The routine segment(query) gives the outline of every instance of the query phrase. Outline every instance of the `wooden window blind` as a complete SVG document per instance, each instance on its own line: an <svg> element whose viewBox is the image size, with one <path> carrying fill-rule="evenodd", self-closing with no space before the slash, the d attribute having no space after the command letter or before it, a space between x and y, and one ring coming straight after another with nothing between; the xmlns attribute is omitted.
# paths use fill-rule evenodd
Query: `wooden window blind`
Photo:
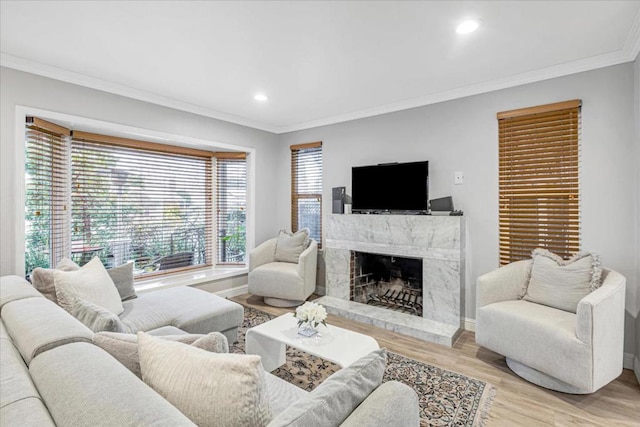
<svg viewBox="0 0 640 427"><path fill-rule="evenodd" d="M217 264L244 264L246 260L246 207L247 185L247 168L246 157L244 153L216 153L216 198L217 220Z"/></svg>
<svg viewBox="0 0 640 427"><path fill-rule="evenodd" d="M28 117L26 123L25 166L26 190L25 207L25 274L30 274L35 267L49 268L55 266L59 260L68 255L70 242L66 232L69 221L68 198L69 194L68 175L68 137L70 133L68 129L34 117Z"/></svg>
<svg viewBox="0 0 640 427"><path fill-rule="evenodd" d="M77 262L84 264L94 256L99 256L106 266L117 266L134 259L136 276L166 273L212 265L213 251L213 223L212 206L213 184L213 153L176 147L74 131L72 135L71 154L72 220L71 225L72 253Z"/></svg>
<svg viewBox="0 0 640 427"><path fill-rule="evenodd" d="M530 258L532 250L539 247L545 248L565 258L569 257L580 250L579 162L579 149L581 100L558 103L498 113L499 133L499 216L500 264L504 265L522 259Z"/></svg>
<svg viewBox="0 0 640 427"><path fill-rule="evenodd" d="M291 146L291 204L292 231L295 232L300 229L307 227L310 231L310 236L320 244L322 235L322 142L309 143Z"/></svg>

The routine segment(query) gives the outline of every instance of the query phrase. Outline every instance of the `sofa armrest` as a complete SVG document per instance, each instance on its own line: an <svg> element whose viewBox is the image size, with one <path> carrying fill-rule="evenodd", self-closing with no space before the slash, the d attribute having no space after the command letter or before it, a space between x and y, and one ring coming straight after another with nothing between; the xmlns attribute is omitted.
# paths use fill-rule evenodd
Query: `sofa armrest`
<svg viewBox="0 0 640 427"><path fill-rule="evenodd" d="M306 292L311 292L315 291L316 283L317 262L318 246L317 242L315 240L311 240L309 247L302 252L298 261L297 273L304 281L304 286Z"/></svg>
<svg viewBox="0 0 640 427"><path fill-rule="evenodd" d="M600 287L580 300L577 307L577 313L576 336L583 342L590 345L596 343L599 338L599 333L603 333L607 336L611 337L619 331L621 340L619 344L622 345L622 333L624 329L624 308L626 280L624 276L614 271L607 271L605 279Z"/></svg>
<svg viewBox="0 0 640 427"><path fill-rule="evenodd" d="M507 265L478 277L476 289L476 309L492 303L517 299L524 287L528 277L531 260L522 260Z"/></svg>
<svg viewBox="0 0 640 427"><path fill-rule="evenodd" d="M276 248L277 238L273 238L266 241L256 247L250 252L249 263L249 271L253 271L253 270L261 265L275 261L275 252Z"/></svg>
<svg viewBox="0 0 640 427"><path fill-rule="evenodd" d="M420 425L418 398L417 394L411 387L396 381L391 381L382 384L367 397L351 414L341 425L343 427L359 427L363 426L372 427L401 426L412 427L416 427Z"/></svg>

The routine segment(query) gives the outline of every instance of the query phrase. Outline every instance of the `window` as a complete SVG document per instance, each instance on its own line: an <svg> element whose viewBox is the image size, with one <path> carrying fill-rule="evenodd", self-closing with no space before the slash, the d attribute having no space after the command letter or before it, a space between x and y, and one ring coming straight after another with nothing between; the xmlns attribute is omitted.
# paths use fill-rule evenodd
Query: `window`
<svg viewBox="0 0 640 427"><path fill-rule="evenodd" d="M291 195L292 205L291 209L292 227L293 232L306 227L310 230L310 236L320 244L322 233L322 142L309 143L291 146Z"/></svg>
<svg viewBox="0 0 640 427"><path fill-rule="evenodd" d="M33 118L27 125L26 269L27 275L33 268L54 266L64 255L82 265L97 255L108 268L134 261L136 275L160 274L214 265L214 248L221 247L214 228L214 178L217 153L77 131L70 132L59 127L57 136L52 134L47 122ZM244 214L236 219L234 247L237 262L244 262ZM237 179L243 180L243 191L227 188L224 180L218 183L215 194L233 194L235 206L241 205L237 198L246 198L246 172ZM56 193L52 192L50 183L56 183ZM244 163L244 153L238 153L242 158L237 161Z"/></svg>
<svg viewBox="0 0 640 427"><path fill-rule="evenodd" d="M530 257L532 250L538 247L546 248L566 259L580 250L579 167L579 146L581 101L573 100L559 103L498 113L499 131L499 213L500 259L501 265Z"/></svg>
<svg viewBox="0 0 640 427"><path fill-rule="evenodd" d="M217 153L217 219L218 239L217 262L221 264L236 264L245 262L246 235L246 161L244 153Z"/></svg>

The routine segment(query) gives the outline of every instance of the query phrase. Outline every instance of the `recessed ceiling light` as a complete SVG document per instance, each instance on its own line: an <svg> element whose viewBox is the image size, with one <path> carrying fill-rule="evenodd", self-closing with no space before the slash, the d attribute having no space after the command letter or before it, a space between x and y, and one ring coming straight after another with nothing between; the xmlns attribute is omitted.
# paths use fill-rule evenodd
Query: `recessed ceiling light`
<svg viewBox="0 0 640 427"><path fill-rule="evenodd" d="M479 26L479 22L475 20L465 20L456 28L456 32L459 34L468 34L477 30Z"/></svg>
<svg viewBox="0 0 640 427"><path fill-rule="evenodd" d="M254 98L255 100L261 102L265 102L269 99L268 98L266 95L262 93L259 93L254 96Z"/></svg>

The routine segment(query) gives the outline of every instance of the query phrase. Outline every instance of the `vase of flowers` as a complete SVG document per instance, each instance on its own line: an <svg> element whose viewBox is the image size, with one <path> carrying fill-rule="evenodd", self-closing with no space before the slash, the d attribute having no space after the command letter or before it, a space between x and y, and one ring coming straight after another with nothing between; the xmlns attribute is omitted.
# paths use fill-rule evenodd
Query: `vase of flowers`
<svg viewBox="0 0 640 427"><path fill-rule="evenodd" d="M326 321L327 314L326 310L323 306L313 302L305 302L304 304L296 308L294 316L298 321L298 333L306 337L310 337L318 333L317 327L321 324L326 325Z"/></svg>

